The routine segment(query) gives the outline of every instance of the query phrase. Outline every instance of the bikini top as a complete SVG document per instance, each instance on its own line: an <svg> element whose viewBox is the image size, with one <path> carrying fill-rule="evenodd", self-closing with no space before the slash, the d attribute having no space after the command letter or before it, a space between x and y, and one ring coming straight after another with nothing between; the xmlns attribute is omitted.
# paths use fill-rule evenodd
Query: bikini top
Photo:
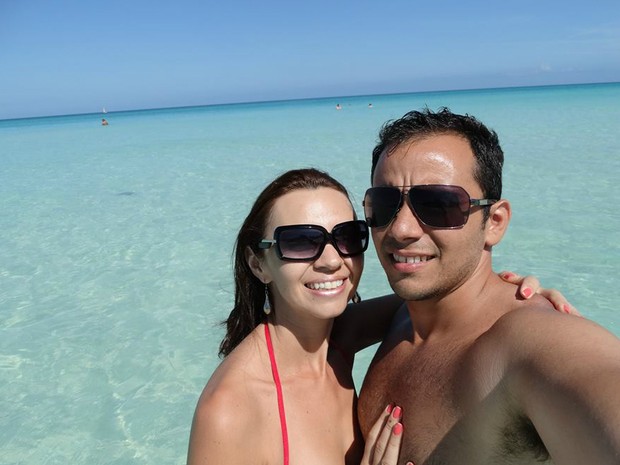
<svg viewBox="0 0 620 465"><path fill-rule="evenodd" d="M284 465L289 465L289 448L288 435L282 388L277 366L268 324L264 322L264 329L266 342L271 366L272 376L276 387L278 407L281 428L283 447ZM341 349L330 340L330 346L335 348L345 360L349 360L352 366L353 362L352 358L347 356Z"/></svg>
<svg viewBox="0 0 620 465"><path fill-rule="evenodd" d="M276 362L268 324L264 324L265 337L270 361L272 374L276 388L279 415L282 435L284 465L289 465L289 449L288 436L282 389Z"/></svg>

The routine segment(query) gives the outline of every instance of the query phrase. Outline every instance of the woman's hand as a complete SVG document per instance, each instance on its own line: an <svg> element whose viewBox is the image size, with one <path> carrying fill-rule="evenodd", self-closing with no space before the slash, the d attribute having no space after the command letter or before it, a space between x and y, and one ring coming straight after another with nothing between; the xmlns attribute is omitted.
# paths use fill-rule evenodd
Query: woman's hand
<svg viewBox="0 0 620 465"><path fill-rule="evenodd" d="M523 277L515 273L506 271L503 271L498 274L503 280L519 286L519 293L523 298L528 299L535 294L539 294L549 300L557 311L578 316L582 316L575 307L570 304L560 291L553 289L548 289L540 287L540 283L536 277L532 276Z"/></svg>
<svg viewBox="0 0 620 465"><path fill-rule="evenodd" d="M366 439L366 445L361 465L396 465L402 440L403 426L400 420L402 416L402 411L401 407L389 405L383 412L373 426ZM406 465L414 465L411 461Z"/></svg>

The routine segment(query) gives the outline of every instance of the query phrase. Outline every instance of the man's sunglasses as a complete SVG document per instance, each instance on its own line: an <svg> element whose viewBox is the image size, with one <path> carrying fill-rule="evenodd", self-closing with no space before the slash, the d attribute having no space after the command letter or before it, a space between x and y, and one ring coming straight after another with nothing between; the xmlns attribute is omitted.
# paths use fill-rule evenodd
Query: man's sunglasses
<svg viewBox="0 0 620 465"><path fill-rule="evenodd" d="M321 226L308 224L280 226L275 228L273 240L263 239L258 244L259 249L267 249L275 245L278 257L283 260L294 261L311 261L320 257L327 243L331 243L342 257L350 257L362 254L367 249L369 236L368 224L361 220L342 222L333 227L331 233Z"/></svg>
<svg viewBox="0 0 620 465"><path fill-rule="evenodd" d="M447 185L434 185L429 185L372 187L366 191L363 203L366 220L370 227L383 227L388 225L396 216L402 207L406 197L413 212L420 222L429 227L437 229L455 229L463 227L467 222L471 207L476 206L489 206L498 201L491 199L471 199L468 193L461 186ZM410 188L405 192L405 188Z"/></svg>

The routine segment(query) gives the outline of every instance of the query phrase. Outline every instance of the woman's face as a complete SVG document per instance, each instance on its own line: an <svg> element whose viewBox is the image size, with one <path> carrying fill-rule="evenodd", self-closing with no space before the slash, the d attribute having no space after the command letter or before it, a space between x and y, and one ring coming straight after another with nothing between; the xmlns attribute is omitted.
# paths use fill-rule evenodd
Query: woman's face
<svg viewBox="0 0 620 465"><path fill-rule="evenodd" d="M313 261L287 261L279 259L275 247L265 250L261 260L264 273L264 281L269 282L278 319L284 318L299 321L309 318L322 319L331 319L341 314L357 288L363 268L363 255L352 257L342 257L329 241L320 256ZM273 240L275 228L279 226L302 224L320 225L330 233L335 225L355 219L348 197L335 189L322 187L317 189L300 189L286 194L275 201L263 238Z"/></svg>

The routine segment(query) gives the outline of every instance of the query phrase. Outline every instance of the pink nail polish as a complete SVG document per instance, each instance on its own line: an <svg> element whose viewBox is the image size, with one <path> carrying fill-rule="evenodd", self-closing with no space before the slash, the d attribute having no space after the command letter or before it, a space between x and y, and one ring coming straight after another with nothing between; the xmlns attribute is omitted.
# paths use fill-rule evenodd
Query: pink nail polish
<svg viewBox="0 0 620 465"><path fill-rule="evenodd" d="M392 417L395 419L399 419L401 418L402 410L400 407L396 406L393 410L392 413Z"/></svg>
<svg viewBox="0 0 620 465"><path fill-rule="evenodd" d="M393 406L392 404L388 404L387 409L386 407L386 411L389 415L392 412Z"/></svg>
<svg viewBox="0 0 620 465"><path fill-rule="evenodd" d="M532 294L533 293L532 289L528 288L526 288L522 290L522 294L525 298L529 298Z"/></svg>
<svg viewBox="0 0 620 465"><path fill-rule="evenodd" d="M507 272L502 274L503 279L505 279L507 280L513 277L514 275L513 273Z"/></svg>
<svg viewBox="0 0 620 465"><path fill-rule="evenodd" d="M402 433L403 429L403 425L400 423L396 423L398 424L395 424L392 430L393 434L397 436L398 436Z"/></svg>
<svg viewBox="0 0 620 465"><path fill-rule="evenodd" d="M570 309L568 305L566 304L565 303L562 307L562 311L567 314L570 313Z"/></svg>

